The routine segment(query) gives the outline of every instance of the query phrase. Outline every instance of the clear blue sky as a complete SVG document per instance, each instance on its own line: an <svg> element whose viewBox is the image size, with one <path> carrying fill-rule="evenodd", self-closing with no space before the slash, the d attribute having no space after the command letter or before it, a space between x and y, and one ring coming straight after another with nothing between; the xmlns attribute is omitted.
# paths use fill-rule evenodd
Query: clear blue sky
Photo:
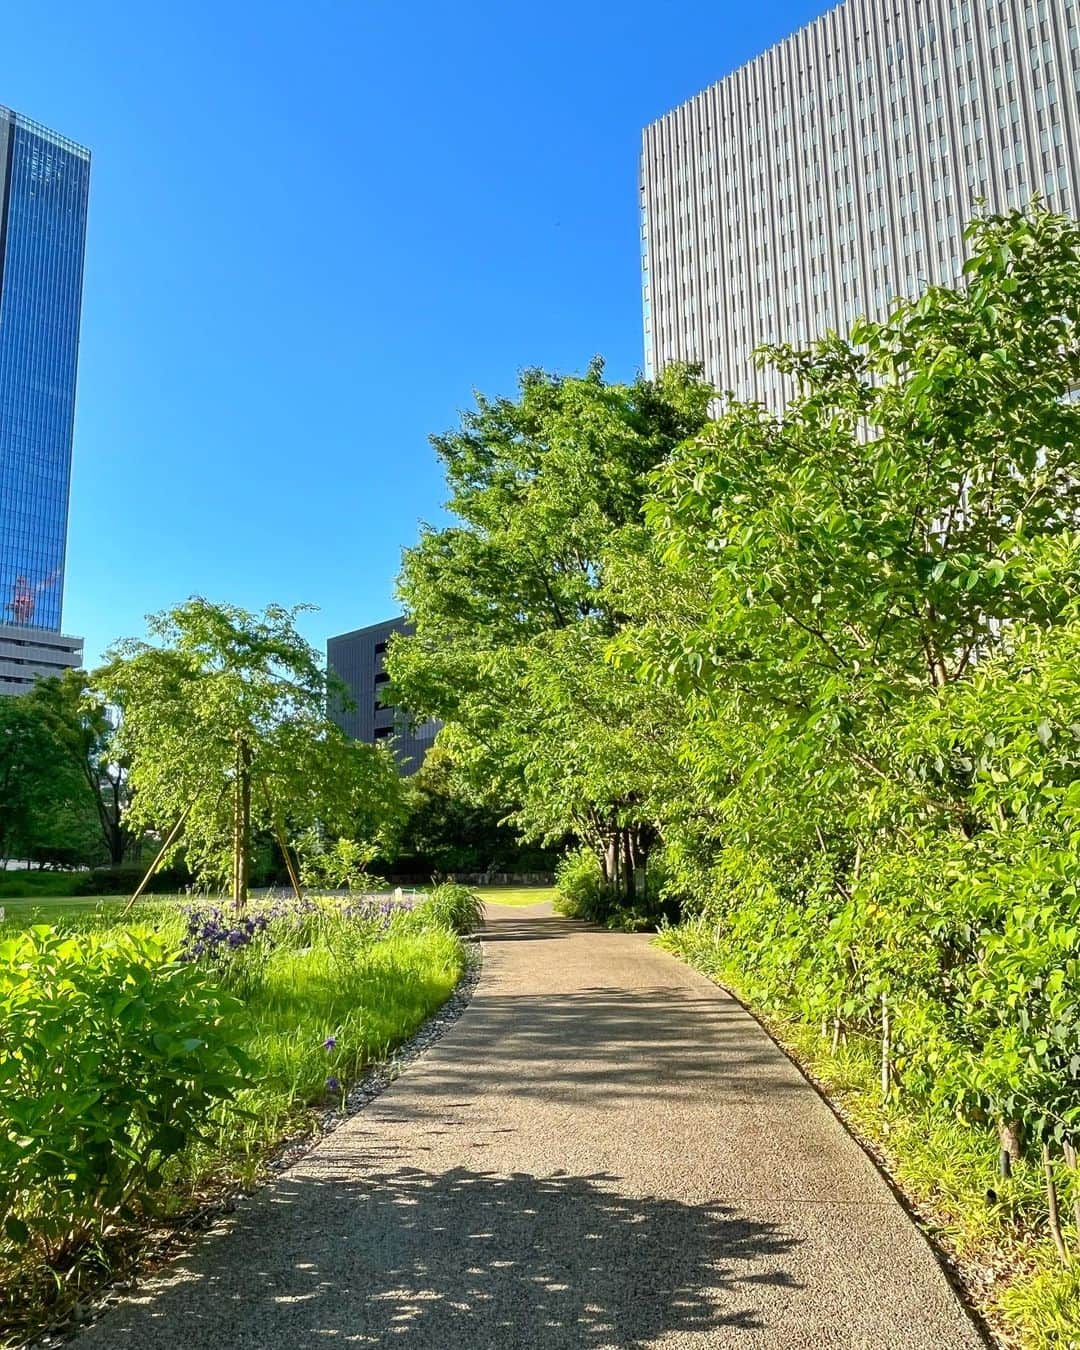
<svg viewBox="0 0 1080 1350"><path fill-rule="evenodd" d="M94 153L64 628L86 636L89 663L117 636L143 633L143 616L195 592L257 608L269 601L319 604L303 625L311 641L388 616L402 547L414 541L420 519L439 520L443 486L426 436L453 426L475 389L509 393L522 366L576 371L601 352L613 377L631 377L642 363L637 222L637 158L642 126L820 12L809 0L753 5L665 0L550 0L545 4L312 0L149 5L131 0L58 0L6 7L0 59L0 101L89 146Z"/></svg>

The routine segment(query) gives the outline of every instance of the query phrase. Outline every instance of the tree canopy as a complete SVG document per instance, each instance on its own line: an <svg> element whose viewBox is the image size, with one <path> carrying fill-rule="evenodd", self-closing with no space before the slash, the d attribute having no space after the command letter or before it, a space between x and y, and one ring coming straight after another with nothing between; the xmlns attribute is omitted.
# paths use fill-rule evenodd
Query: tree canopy
<svg viewBox="0 0 1080 1350"><path fill-rule="evenodd" d="M650 699L627 687L605 662L605 646L624 618L607 585L609 556L640 547L648 476L680 442L702 427L711 393L691 370L670 368L659 381L610 385L597 361L583 377L559 377L532 370L522 375L518 399L479 399L457 430L433 440L446 471L453 525L429 530L406 556L399 590L416 635L393 640L387 659L395 698L415 713L438 717L448 725L441 739L452 755L457 779L477 800L505 807L508 818L528 837L548 843L575 833L596 848L613 880L617 869L629 893L654 836L640 782L656 757L644 738L657 730ZM648 729L633 729L639 716Z"/></svg>
<svg viewBox="0 0 1080 1350"><path fill-rule="evenodd" d="M327 676L319 655L296 631L296 611L272 605L261 616L196 597L148 621L155 643L131 639L117 645L97 680L108 699L120 707L119 749L130 765L132 793L128 827L166 832L183 821L183 849L191 870L211 880L228 882L237 905L246 900L253 827L276 832L286 848L287 838L316 825L333 835L377 834L401 790L388 753L347 739L327 717Z"/></svg>

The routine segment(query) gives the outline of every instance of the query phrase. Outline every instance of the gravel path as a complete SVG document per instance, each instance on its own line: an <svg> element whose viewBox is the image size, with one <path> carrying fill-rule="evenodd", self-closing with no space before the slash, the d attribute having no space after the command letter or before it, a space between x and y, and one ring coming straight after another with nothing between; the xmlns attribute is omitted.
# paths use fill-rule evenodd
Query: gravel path
<svg viewBox="0 0 1080 1350"><path fill-rule="evenodd" d="M592 930L551 916L549 907L492 908L479 987L460 1021L381 1095L250 1200L187 1257L75 1339L75 1350L312 1350L337 1344L439 1350L612 1350L627 1347L814 1348L972 1350L983 1345L922 1238L875 1169L794 1067L735 1001L640 936Z"/></svg>

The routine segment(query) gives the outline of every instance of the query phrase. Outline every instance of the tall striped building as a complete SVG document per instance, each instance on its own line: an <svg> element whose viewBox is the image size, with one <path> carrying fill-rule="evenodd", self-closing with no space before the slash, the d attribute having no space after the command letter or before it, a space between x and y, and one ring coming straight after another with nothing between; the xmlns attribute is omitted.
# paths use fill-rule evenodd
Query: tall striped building
<svg viewBox="0 0 1080 1350"><path fill-rule="evenodd" d="M672 360L700 361L713 384L776 408L787 392L780 375L756 369L750 354L762 341L806 342L832 328L845 331L857 316L883 317L892 298L959 279L964 257L963 228L982 198L992 210L1022 205L1039 193L1054 210L1080 210L1080 0L846 0L835 8L645 129L641 165L643 301L646 368L652 374Z"/></svg>

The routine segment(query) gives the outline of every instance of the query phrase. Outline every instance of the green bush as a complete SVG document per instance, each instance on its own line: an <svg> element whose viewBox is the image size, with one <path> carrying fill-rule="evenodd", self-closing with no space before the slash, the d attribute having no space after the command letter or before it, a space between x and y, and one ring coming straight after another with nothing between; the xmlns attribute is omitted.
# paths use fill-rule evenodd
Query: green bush
<svg viewBox="0 0 1080 1350"><path fill-rule="evenodd" d="M163 1167L206 1129L216 1105L233 1097L251 1077L251 1062L240 1047L239 1004L216 987L212 975L197 965L178 963L156 938L133 932L68 936L41 925L0 943L0 1210L4 1215L0 1252L12 1261L29 1248L50 1263L77 1245L101 1236L116 1219L146 1207L161 1184Z"/></svg>
<svg viewBox="0 0 1080 1350"><path fill-rule="evenodd" d="M95 868L89 871L45 871L22 869L15 871L0 872L0 898L37 898L90 897L108 895L131 895L141 882L149 865L148 861ZM145 891L151 894L173 894L191 882L190 874L182 867L169 867L156 872Z"/></svg>
<svg viewBox="0 0 1080 1350"><path fill-rule="evenodd" d="M70 896L83 874L53 871L21 870L0 873L0 900L19 898L36 898L45 899Z"/></svg>
<svg viewBox="0 0 1080 1350"><path fill-rule="evenodd" d="M556 883L557 897L554 903L555 911L565 916L603 924L610 916L613 906L611 895L605 883L600 863L594 851L586 846L565 855L559 862L556 871Z"/></svg>
<svg viewBox="0 0 1080 1350"><path fill-rule="evenodd" d="M130 895L142 882L149 864L148 862L126 863L114 866L98 868L77 875L69 894L84 896L109 895ZM151 879L146 889L147 894L165 894L174 893L191 882L191 875L182 867L161 868Z"/></svg>
<svg viewBox="0 0 1080 1350"><path fill-rule="evenodd" d="M471 933L481 926L484 916L483 902L477 894L466 886L453 883L443 883L433 888L429 895L415 911L417 921L423 926L432 925L444 927L455 933L462 934Z"/></svg>

